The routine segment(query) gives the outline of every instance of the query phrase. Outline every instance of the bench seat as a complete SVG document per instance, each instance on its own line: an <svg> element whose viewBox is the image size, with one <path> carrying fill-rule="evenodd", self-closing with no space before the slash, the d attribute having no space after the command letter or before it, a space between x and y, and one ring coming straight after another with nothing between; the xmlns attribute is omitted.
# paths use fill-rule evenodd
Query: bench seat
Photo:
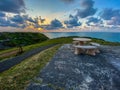
<svg viewBox="0 0 120 90"><path fill-rule="evenodd" d="M91 42L90 43L91 45L99 47L101 45L99 43Z"/></svg>
<svg viewBox="0 0 120 90"><path fill-rule="evenodd" d="M73 47L77 48L90 49L94 49L98 47L94 46L88 45L80 46L82 45L77 45Z"/></svg>
<svg viewBox="0 0 120 90"><path fill-rule="evenodd" d="M87 45L83 46L79 45L74 45L75 51L74 53L77 54L85 53L91 55L96 55L97 52L99 52L96 46Z"/></svg>

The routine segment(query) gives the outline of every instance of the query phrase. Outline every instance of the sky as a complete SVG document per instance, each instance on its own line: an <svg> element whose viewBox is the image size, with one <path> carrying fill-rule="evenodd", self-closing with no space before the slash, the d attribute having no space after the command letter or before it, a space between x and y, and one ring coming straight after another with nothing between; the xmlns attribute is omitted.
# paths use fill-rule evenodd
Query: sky
<svg viewBox="0 0 120 90"><path fill-rule="evenodd" d="M25 32L30 31L34 32L41 31L39 32L52 31L58 31L60 32L68 30L73 30L77 29L78 31L81 30L86 30L90 29L95 30L100 30L107 29L111 31L111 30L118 31L120 27L120 0L0 0L0 31L2 32L6 31L9 32L13 31L14 32L21 31Z"/></svg>

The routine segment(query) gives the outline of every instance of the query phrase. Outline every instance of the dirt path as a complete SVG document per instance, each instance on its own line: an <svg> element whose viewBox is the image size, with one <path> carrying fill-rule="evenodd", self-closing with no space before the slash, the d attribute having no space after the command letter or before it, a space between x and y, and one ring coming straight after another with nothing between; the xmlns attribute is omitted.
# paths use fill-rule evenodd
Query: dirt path
<svg viewBox="0 0 120 90"><path fill-rule="evenodd" d="M8 57L12 55L16 55L19 51L20 50L16 50L9 52L1 54L0 53L0 58Z"/></svg>

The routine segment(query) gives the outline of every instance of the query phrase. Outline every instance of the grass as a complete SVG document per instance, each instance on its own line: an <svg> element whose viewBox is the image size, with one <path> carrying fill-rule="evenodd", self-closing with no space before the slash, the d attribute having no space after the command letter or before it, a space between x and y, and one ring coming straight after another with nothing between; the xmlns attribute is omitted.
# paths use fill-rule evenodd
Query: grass
<svg viewBox="0 0 120 90"><path fill-rule="evenodd" d="M112 42L106 41L102 39L100 39L92 38L92 42L96 42L102 45L103 45L116 46L120 46L120 43L116 42Z"/></svg>
<svg viewBox="0 0 120 90"><path fill-rule="evenodd" d="M29 58L25 60L19 64L6 71L2 73L0 73L0 90L24 90L26 87L34 77L38 75L39 71L45 66L48 61L49 63L49 61L58 49L60 46L61 45L56 45L58 46L55 46L44 51Z"/></svg>

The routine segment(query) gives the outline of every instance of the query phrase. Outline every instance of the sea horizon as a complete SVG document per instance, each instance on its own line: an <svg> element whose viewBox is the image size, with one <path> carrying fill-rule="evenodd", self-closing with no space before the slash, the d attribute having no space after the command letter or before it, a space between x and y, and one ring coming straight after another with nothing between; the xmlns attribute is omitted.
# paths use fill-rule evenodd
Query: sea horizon
<svg viewBox="0 0 120 90"><path fill-rule="evenodd" d="M120 33L116 32L44 32L46 33L42 33L51 39L62 37L76 36L85 37L90 37L95 38L102 39L106 41L115 42L120 42Z"/></svg>

